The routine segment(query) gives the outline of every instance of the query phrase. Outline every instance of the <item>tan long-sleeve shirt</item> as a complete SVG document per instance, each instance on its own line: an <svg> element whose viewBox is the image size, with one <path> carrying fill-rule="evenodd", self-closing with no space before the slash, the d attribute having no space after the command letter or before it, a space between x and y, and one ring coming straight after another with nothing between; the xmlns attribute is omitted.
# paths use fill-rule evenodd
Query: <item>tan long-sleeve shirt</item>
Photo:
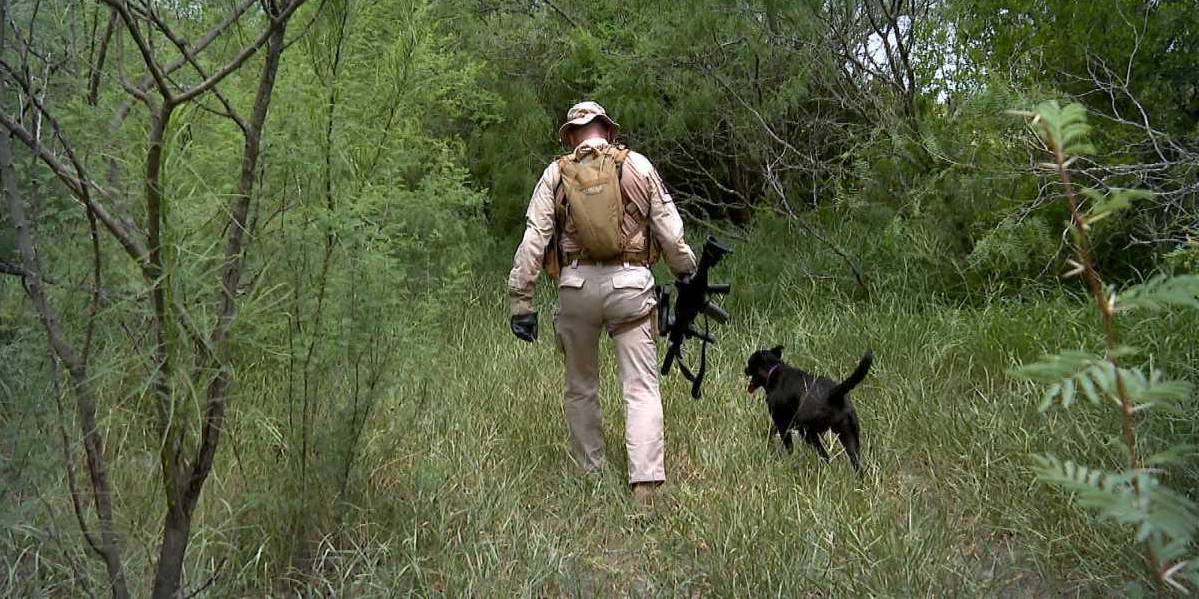
<svg viewBox="0 0 1199 599"><path fill-rule="evenodd" d="M684 238L682 220L656 169L646 157L636 152L630 152L624 164L621 179L621 188L625 198L634 204L641 215L649 215L650 230L673 274L680 275L693 272L696 267L696 258ZM558 164L555 160L544 171L533 192L526 215L526 229L521 243L516 252L508 281L508 287L512 314L525 314L533 311L532 303L535 284L541 270L544 254L554 233L555 213L560 177ZM645 251L650 240L646 238L641 219L626 211L624 220L625 248L632 253ZM567 226L561 237L563 253L577 253L579 246L573 237L571 227ZM584 141L575 149L576 153L592 151L607 144L605 140L593 138Z"/></svg>

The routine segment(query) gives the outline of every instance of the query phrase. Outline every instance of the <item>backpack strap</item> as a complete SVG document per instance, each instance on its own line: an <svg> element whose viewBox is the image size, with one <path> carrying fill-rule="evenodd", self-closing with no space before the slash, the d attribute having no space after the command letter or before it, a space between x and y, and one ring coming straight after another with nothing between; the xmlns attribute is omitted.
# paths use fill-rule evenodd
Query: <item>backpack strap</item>
<svg viewBox="0 0 1199 599"><path fill-rule="evenodd" d="M653 244L650 212L651 206L647 205L647 210L645 214L641 215L644 225L645 256L643 261L645 265L652 266L651 260L653 256L652 251L652 242ZM612 153L615 162L617 166L618 182L623 178L623 168L631 151L630 149L622 145L617 145ZM622 199L627 211L627 205L631 203L623 194L623 186L622 189Z"/></svg>
<svg viewBox="0 0 1199 599"><path fill-rule="evenodd" d="M608 150L611 154L618 168L618 174L619 170L623 165L627 158L630 152L628 148L622 145L618 145L611 149Z"/></svg>
<svg viewBox="0 0 1199 599"><path fill-rule="evenodd" d="M618 177L618 186L620 187L622 200L622 212L628 210L628 205L633 204L625 195L623 191L623 169L631 150L624 145L618 145L611 152L616 166ZM646 224L646 234L645 238L646 248L646 255L643 263L648 267L653 265L650 263L649 212L648 214L649 207L647 204L647 213L642 216Z"/></svg>
<svg viewBox="0 0 1199 599"><path fill-rule="evenodd" d="M559 179L552 192L554 205L554 230L550 240L550 247L546 249L553 252L556 273L551 271L551 278L557 279L564 264L565 257L562 250L561 240L565 229L567 205L562 187L562 170L563 162L570 159L572 155L563 155L556 160L559 167Z"/></svg>

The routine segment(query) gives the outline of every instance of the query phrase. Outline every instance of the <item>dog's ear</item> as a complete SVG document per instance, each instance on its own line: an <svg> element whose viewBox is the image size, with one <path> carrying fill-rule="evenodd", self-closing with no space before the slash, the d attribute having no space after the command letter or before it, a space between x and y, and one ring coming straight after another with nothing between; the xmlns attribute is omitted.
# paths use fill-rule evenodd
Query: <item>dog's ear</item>
<svg viewBox="0 0 1199 599"><path fill-rule="evenodd" d="M774 354L776 357L781 358L785 346L779 345L774 347L770 351L770 353Z"/></svg>

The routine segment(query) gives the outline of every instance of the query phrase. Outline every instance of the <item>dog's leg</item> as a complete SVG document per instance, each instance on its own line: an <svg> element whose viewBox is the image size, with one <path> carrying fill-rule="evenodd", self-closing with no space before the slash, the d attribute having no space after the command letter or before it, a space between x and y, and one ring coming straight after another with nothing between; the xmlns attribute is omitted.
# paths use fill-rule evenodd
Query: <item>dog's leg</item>
<svg viewBox="0 0 1199 599"><path fill-rule="evenodd" d="M774 426L774 430L778 431L784 446L788 453L792 452L792 436L786 422L782 419L777 417L773 417Z"/></svg>
<svg viewBox="0 0 1199 599"><path fill-rule="evenodd" d="M823 461L828 462L830 458L818 434L808 430L803 431L803 439L809 444L813 446Z"/></svg>
<svg viewBox="0 0 1199 599"><path fill-rule="evenodd" d="M845 449L856 472L860 475L861 471L859 459L859 428L856 414L850 414L842 426L838 427L836 431L839 439Z"/></svg>

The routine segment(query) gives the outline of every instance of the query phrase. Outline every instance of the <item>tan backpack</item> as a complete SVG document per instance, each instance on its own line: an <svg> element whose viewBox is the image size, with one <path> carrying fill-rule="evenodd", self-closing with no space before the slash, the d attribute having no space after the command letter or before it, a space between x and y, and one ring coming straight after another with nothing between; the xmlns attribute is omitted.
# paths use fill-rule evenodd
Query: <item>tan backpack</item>
<svg viewBox="0 0 1199 599"><path fill-rule="evenodd" d="M555 231L542 266L553 280L558 278L564 258L561 254L560 241L568 219L573 228L574 237L586 258L599 261L613 260L626 255L622 222L626 210L636 210L635 205L623 197L620 182L621 172L630 150L623 146L611 145L599 149L580 158L574 153L558 158L562 196L560 203L556 192ZM636 261L651 264L657 259L657 248L649 229L649 214L642 215L646 231L647 254Z"/></svg>
<svg viewBox="0 0 1199 599"><path fill-rule="evenodd" d="M559 159L561 182L565 197L565 207L575 231L576 239L589 259L602 261L614 259L622 255L624 243L621 224L625 208L620 185L620 175L623 164L630 151L622 146L608 146L579 158L575 153Z"/></svg>

